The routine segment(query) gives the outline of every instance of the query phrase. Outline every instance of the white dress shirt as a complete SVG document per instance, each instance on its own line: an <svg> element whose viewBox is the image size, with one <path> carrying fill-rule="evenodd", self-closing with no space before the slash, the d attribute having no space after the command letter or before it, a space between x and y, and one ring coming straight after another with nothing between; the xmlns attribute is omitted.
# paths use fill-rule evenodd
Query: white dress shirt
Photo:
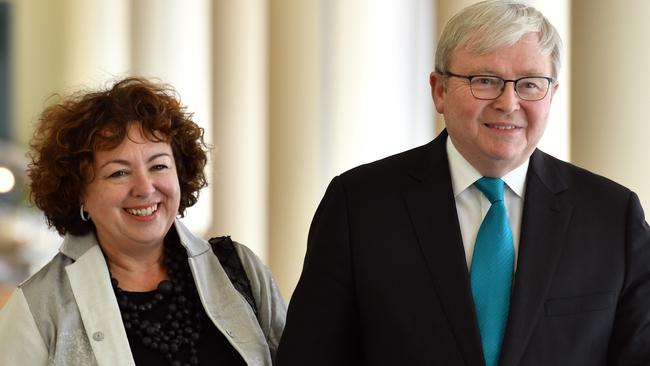
<svg viewBox="0 0 650 366"><path fill-rule="evenodd" d="M483 176L459 153L449 137L446 144L453 189L457 212L468 269L470 269L477 234L481 224L491 205L489 201L478 188L474 187L474 182ZM505 203L513 239L515 255L515 269L517 260L521 225L521 221L524 202L526 177L529 161L527 159L523 164L511 171L501 178L505 183L504 195Z"/></svg>

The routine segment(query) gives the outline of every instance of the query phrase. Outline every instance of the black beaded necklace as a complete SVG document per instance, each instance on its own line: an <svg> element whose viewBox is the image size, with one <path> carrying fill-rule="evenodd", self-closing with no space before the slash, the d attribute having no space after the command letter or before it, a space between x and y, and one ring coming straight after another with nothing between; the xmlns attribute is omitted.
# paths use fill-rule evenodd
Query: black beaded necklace
<svg viewBox="0 0 650 366"><path fill-rule="evenodd" d="M201 332L202 309L198 295L183 248L176 242L165 237L164 257L163 262L170 279L161 281L158 286L152 299L143 303L137 304L120 288L117 280L111 274L111 281L122 317L127 334L132 341L139 341L142 345L163 355L172 366L187 366L199 364L197 345ZM167 310L163 318L158 321L151 321L147 320L153 310L167 303ZM181 360L183 355L187 355L186 360ZM184 348L188 352L181 352Z"/></svg>

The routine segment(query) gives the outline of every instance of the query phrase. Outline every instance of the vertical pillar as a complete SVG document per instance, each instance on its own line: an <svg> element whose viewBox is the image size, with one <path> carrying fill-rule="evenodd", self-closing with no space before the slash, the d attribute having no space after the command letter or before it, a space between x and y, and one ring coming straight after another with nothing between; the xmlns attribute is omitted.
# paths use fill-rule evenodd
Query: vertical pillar
<svg viewBox="0 0 650 366"><path fill-rule="evenodd" d="M128 0L111 1L107 0L64 0L59 4L66 21L55 18L55 26L61 28L63 39L63 63L62 76L65 87L71 89L105 87L107 81L111 81L117 77L123 76L130 66L130 12Z"/></svg>
<svg viewBox="0 0 650 366"><path fill-rule="evenodd" d="M646 20L650 11L650 2L642 0L631 0L620 4L604 0L572 1L572 64L572 85L571 134L572 160L579 165L622 183L638 193L645 209L650 209L650 167L644 158L650 155L650 145L647 140L650 135L650 124L647 117L647 105L650 98L650 89L643 87L650 82L650 75L645 71L650 63L650 43L643 41L643 35L650 34L650 23Z"/></svg>
<svg viewBox="0 0 650 366"><path fill-rule="evenodd" d="M13 9L12 34L13 96L13 124L14 138L24 144L30 139L37 116L49 102L48 98L56 92L66 94L81 87L94 87L102 85L104 81L122 73L128 68L129 60L128 33L129 15L128 0L63 0L58 2L30 0L12 1Z"/></svg>
<svg viewBox="0 0 650 366"><path fill-rule="evenodd" d="M319 174L320 161L321 74L321 34L320 1L288 0L275 0L270 4L269 15L269 106L269 209L268 213L270 249L269 254L270 266L277 279L283 295L288 298L295 287L301 271L309 225L321 194Z"/></svg>
<svg viewBox="0 0 650 366"><path fill-rule="evenodd" d="M131 21L132 37L132 74L159 79L163 82L171 84L181 96L182 103L187 106L189 112L194 113L194 121L204 128L206 140L212 143L212 58L211 17L212 13L211 0L193 0L190 7L185 1L171 0L138 0L132 2L132 17ZM212 218L212 185L201 191L201 195L196 205L188 209L183 221L193 231L199 235L206 235L210 227ZM212 160L210 160L206 172L209 178L212 173Z"/></svg>
<svg viewBox="0 0 650 366"><path fill-rule="evenodd" d="M428 76L433 67L433 39L432 6L430 1L408 0L397 2L390 0L361 0L355 1L335 0L323 2L323 117L321 130L323 135L323 186L333 176L354 166L381 158L428 142L433 134L432 118L433 107L428 86Z"/></svg>
<svg viewBox="0 0 650 366"><path fill-rule="evenodd" d="M268 161L267 96L267 0L245 0L239 1L219 0L214 2L213 17L214 50L213 55L214 76L213 80L214 96L214 174L212 179L214 190L213 206L214 210L213 229L215 233L232 235L233 239L242 242L252 249L263 261L267 262Z"/></svg>

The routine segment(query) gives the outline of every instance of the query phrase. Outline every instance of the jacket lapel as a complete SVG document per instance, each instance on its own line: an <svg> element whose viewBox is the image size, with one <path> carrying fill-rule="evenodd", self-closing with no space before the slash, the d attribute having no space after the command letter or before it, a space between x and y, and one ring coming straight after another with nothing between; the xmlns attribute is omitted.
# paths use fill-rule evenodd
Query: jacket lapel
<svg viewBox="0 0 650 366"><path fill-rule="evenodd" d="M189 261L201 300L208 315L215 325L249 365L271 365L271 360L268 344L255 315L247 302L234 287L216 256L212 251L208 243L201 239L197 239L178 219L175 224L176 229L190 256Z"/></svg>
<svg viewBox="0 0 650 366"><path fill-rule="evenodd" d="M551 284L555 268L561 255L563 244L573 207L561 200L561 193L566 190L567 186L550 157L537 149L531 157L527 179L516 275L510 309L508 325L503 345L500 366L516 366L523 354L538 320L542 313L544 302Z"/></svg>
<svg viewBox="0 0 650 366"><path fill-rule="evenodd" d="M110 283L108 269L100 248L94 239L93 234L82 237L67 236L61 251L77 260L65 268L86 333L98 365L104 365L131 366L135 364L131 355L130 348L119 310ZM74 253L81 250L84 254Z"/></svg>
<svg viewBox="0 0 650 366"><path fill-rule="evenodd" d="M410 216L437 295L466 365L483 365L480 337L470 292L468 271L459 227L445 146L448 133L444 132L423 149L423 156L411 170L412 183L404 193Z"/></svg>

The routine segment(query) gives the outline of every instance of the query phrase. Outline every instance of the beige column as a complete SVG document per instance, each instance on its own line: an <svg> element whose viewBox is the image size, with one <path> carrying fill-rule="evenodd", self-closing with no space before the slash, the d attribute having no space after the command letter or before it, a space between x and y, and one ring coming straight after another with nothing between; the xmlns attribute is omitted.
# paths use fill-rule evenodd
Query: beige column
<svg viewBox="0 0 650 366"><path fill-rule="evenodd" d="M13 10L12 34L13 98L13 127L18 141L26 144L31 136L37 116L46 105L56 101L48 98L55 93L67 94L80 88L92 88L104 85L106 79L111 79L127 70L130 58L128 38L129 26L129 9L127 0L71 0L51 1L21 0L12 2Z"/></svg>
<svg viewBox="0 0 650 366"><path fill-rule="evenodd" d="M650 28L647 16L650 12L650 2L643 0L631 0L623 2L613 2L605 0L579 0L572 2L572 71L571 148L572 161L577 164L620 182L638 193L646 210L650 209L650 165L647 161L650 155L648 110L650 75L647 71L650 60L650 44L647 40Z"/></svg>
<svg viewBox="0 0 650 366"><path fill-rule="evenodd" d="M397 2L392 0L329 0L323 2L323 27L325 31L323 49L323 110L322 131L324 144L323 157L323 187L335 175L358 165L379 159L414 147L429 142L433 134L433 108L428 85L428 76L433 67L433 15L432 2L427 0L405 0Z"/></svg>
<svg viewBox="0 0 650 366"><path fill-rule="evenodd" d="M79 87L105 87L106 83L122 76L130 66L130 10L128 0L111 1L107 0L64 0L59 3L66 19L62 21L56 21L56 26L61 28L64 39L62 45L65 49L64 58L63 78L67 86L75 89Z"/></svg>
<svg viewBox="0 0 650 366"><path fill-rule="evenodd" d="M132 0L132 74L159 79L174 86L188 110L194 114L194 121L204 128L206 140L212 142L212 47L211 29L212 11L211 0L192 0L190 7L186 1L172 0ZM187 210L187 214L183 221L197 235L207 235L212 221L212 185L201 191L201 195L196 205ZM212 160L211 159L205 173L211 177Z"/></svg>
<svg viewBox="0 0 650 366"><path fill-rule="evenodd" d="M212 231L220 235L227 234L251 248L263 261L267 262L268 167L267 90L267 0L245 0L241 1L219 0L214 2L213 16L214 56L213 100L214 120L214 174L212 180L214 191L213 207L214 211Z"/></svg>
<svg viewBox="0 0 650 366"><path fill-rule="evenodd" d="M275 0L270 2L269 25L269 119L269 237L270 243L269 264L287 301L297 282L301 270L306 246L308 227L322 193L320 182L320 154L319 123L321 114L320 95L321 66L320 1L310 0Z"/></svg>

